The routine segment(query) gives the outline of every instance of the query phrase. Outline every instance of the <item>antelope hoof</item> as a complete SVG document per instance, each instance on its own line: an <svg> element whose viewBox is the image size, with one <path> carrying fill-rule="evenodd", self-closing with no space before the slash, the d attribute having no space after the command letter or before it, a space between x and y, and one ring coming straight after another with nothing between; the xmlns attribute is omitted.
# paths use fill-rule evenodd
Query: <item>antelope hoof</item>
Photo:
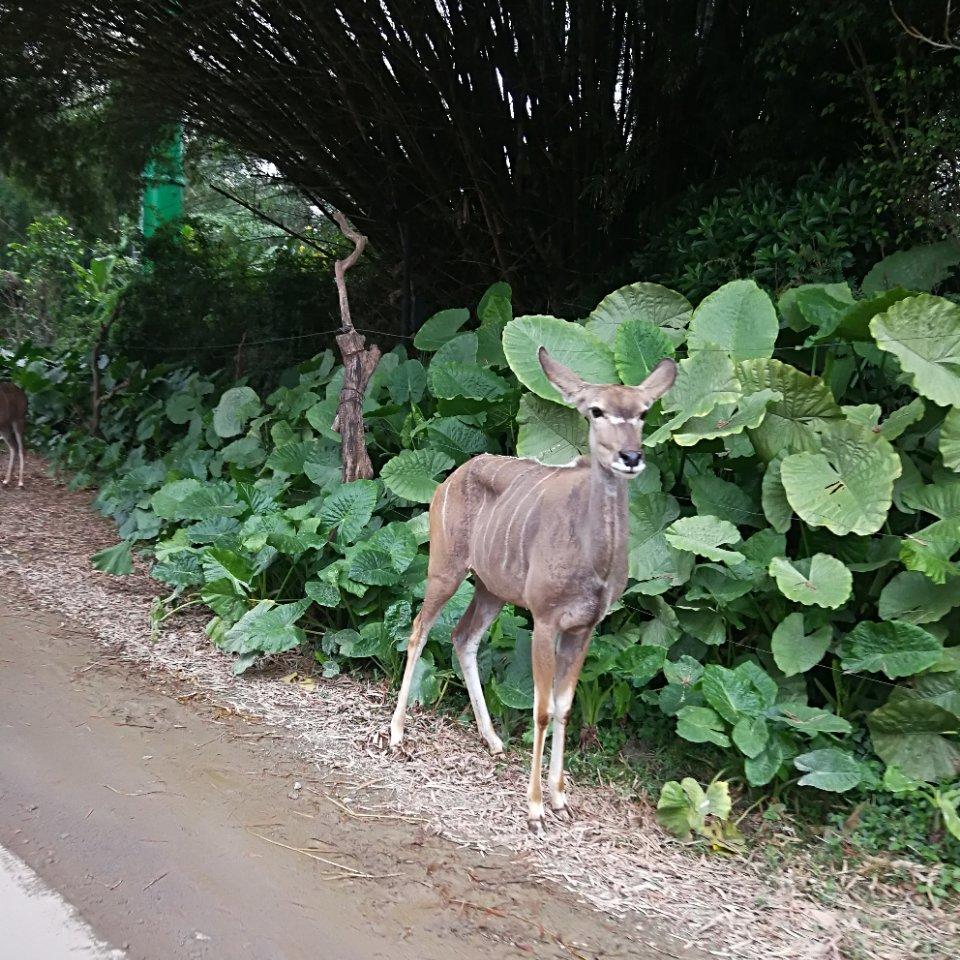
<svg viewBox="0 0 960 960"><path fill-rule="evenodd" d="M402 745L404 734L404 728L391 723L389 745L392 750L398 750Z"/></svg>
<svg viewBox="0 0 960 960"><path fill-rule="evenodd" d="M529 830L533 835L542 836L544 833L543 821L545 813L544 807L542 803L530 802L528 806L528 816L527 821Z"/></svg>

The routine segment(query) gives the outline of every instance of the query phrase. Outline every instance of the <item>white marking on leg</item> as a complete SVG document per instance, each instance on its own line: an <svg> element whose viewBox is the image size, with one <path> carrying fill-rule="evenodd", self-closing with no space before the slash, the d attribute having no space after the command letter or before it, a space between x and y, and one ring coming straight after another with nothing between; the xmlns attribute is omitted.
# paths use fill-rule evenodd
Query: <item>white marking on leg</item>
<svg viewBox="0 0 960 960"><path fill-rule="evenodd" d="M424 628L419 616L415 621L411 638L419 630L415 647L408 645L407 659L401 686L396 706L391 722L391 732L390 743L391 747L399 746L403 739L406 709L413 675L416 665L425 644L428 631Z"/></svg>
<svg viewBox="0 0 960 960"><path fill-rule="evenodd" d="M564 764L565 730L568 716L572 705L573 691L568 689L556 696L554 701L555 709L551 749L550 767L548 778L548 791L551 807L555 810L563 810L566 806L566 799L563 781L564 777Z"/></svg>
<svg viewBox="0 0 960 960"><path fill-rule="evenodd" d="M445 534L446 532L446 510L448 497L450 488L448 484L444 484L444 489L441 510L441 516L440 520L441 532Z"/></svg>
<svg viewBox="0 0 960 960"><path fill-rule="evenodd" d="M19 479L18 486L22 488L23 486L24 462L24 449L22 433L18 426L14 425L14 433L16 438L19 455Z"/></svg>
<svg viewBox="0 0 960 960"><path fill-rule="evenodd" d="M465 683L478 727L492 754L503 753L503 744L495 731L485 701L477 661L477 650L486 628L466 638L462 649L457 650Z"/></svg>

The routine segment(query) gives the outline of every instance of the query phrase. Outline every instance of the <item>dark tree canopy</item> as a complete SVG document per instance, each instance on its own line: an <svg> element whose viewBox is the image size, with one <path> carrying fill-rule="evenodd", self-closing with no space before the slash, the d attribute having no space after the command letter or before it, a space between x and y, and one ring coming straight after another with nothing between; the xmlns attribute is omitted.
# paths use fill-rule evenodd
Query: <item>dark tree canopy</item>
<svg viewBox="0 0 960 960"><path fill-rule="evenodd" d="M730 184L744 175L762 173L790 180L818 161L837 166L890 134L870 86L873 75L902 54L920 62L937 52L907 38L881 0L785 2L766 0L343 0L337 4L304 0L31 0L30 4L0 0L0 63L6 79L0 121L23 122L25 104L49 118L62 106L103 101L133 131L174 119L272 164L318 207L343 209L370 238L411 320L417 296L433 303L503 276L514 285L521 308L570 311L597 289L619 280L642 232L692 184ZM943 5L933 0L909 8L926 24Z"/></svg>

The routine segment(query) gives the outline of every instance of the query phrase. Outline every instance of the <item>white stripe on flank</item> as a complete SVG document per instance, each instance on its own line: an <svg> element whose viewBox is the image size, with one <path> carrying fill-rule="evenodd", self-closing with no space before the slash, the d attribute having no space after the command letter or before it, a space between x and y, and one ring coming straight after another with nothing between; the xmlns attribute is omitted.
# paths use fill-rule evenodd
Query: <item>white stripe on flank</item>
<svg viewBox="0 0 960 960"><path fill-rule="evenodd" d="M541 480L534 484L518 502L509 521L505 532L504 545L504 557L508 559L509 555L512 528L521 507L536 491L543 484L548 480L556 476L559 471L559 468L544 476Z"/></svg>
<svg viewBox="0 0 960 960"><path fill-rule="evenodd" d="M490 527L498 522L499 515L505 511L508 501L518 490L522 491L522 486L520 482L538 467L534 463L532 467L518 474L508 485L501 496L491 503L488 508L489 513L484 530L482 541L484 549L484 561L490 560L491 550Z"/></svg>

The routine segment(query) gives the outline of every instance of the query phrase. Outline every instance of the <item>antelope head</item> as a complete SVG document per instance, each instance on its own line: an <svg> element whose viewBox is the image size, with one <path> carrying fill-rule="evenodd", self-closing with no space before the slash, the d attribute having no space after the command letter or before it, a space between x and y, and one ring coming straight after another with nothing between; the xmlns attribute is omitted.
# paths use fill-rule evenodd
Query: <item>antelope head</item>
<svg viewBox="0 0 960 960"><path fill-rule="evenodd" d="M677 364L670 358L662 359L639 386L604 385L588 383L567 367L552 358L544 347L540 347L538 356L546 377L558 391L565 402L573 406L588 420L590 427L589 441L592 460L610 473L627 477L636 477L645 467L642 446L644 416L651 406L672 387L677 373Z"/></svg>

